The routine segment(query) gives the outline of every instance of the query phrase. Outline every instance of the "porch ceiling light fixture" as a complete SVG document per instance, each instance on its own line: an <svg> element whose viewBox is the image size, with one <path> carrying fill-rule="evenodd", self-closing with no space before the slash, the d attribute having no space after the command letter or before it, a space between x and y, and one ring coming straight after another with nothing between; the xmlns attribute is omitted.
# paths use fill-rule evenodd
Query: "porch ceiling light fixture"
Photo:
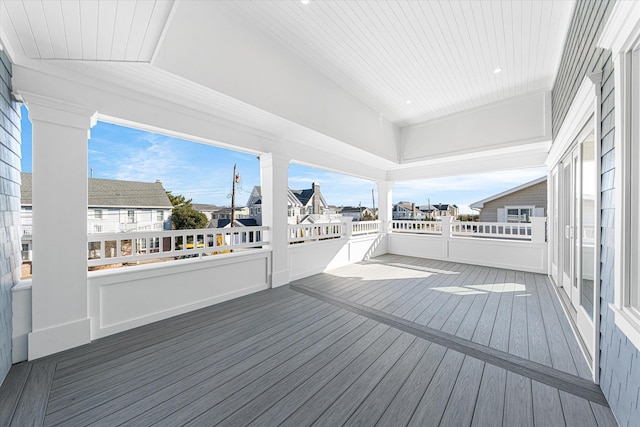
<svg viewBox="0 0 640 427"><path fill-rule="evenodd" d="M406 100L405 102L406 104L410 104L413 102L410 100Z"/></svg>
<svg viewBox="0 0 640 427"><path fill-rule="evenodd" d="M494 74L498 74L502 72L502 68L498 67L496 67L493 71Z"/></svg>
<svg viewBox="0 0 640 427"><path fill-rule="evenodd" d="M310 0L301 0L301 3L305 5L309 4Z"/></svg>

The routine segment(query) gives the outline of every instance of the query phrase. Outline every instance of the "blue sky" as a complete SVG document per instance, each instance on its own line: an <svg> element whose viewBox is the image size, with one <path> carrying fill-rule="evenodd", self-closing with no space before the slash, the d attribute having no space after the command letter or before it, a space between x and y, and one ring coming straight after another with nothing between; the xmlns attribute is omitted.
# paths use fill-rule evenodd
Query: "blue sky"
<svg viewBox="0 0 640 427"><path fill-rule="evenodd" d="M88 148L88 166L92 169L94 178L101 178L153 182L157 179L162 180L165 189L192 199L196 203L205 203L229 206L234 162L243 181L237 198L237 204L245 204L254 185L260 185L259 161L255 155L225 149L103 122L99 122L92 130ZM467 212L469 204L545 175L545 168L525 169L396 183L393 189L393 201L412 201L419 205L426 205L429 199L432 203L455 203ZM375 182L291 163L289 170L289 186L293 189L310 188L313 181L320 184L322 193L328 203L337 206L358 205L371 206L371 189L375 190L376 206L379 202ZM26 109L22 106L22 169L26 172L31 172L31 127Z"/></svg>

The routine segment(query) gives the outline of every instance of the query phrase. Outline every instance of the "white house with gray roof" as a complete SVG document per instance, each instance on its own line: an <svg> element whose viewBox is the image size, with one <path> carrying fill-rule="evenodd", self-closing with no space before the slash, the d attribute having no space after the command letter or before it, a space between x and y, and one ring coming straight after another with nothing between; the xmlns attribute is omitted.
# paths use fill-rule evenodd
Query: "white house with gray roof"
<svg viewBox="0 0 640 427"><path fill-rule="evenodd" d="M144 182L88 178L88 200L87 221L88 233L110 233L158 230L170 230L172 205L160 180L153 183ZM21 177L22 183L21 192L22 261L31 261L32 241L32 174L22 172ZM61 205L64 205L64 194L60 194Z"/></svg>

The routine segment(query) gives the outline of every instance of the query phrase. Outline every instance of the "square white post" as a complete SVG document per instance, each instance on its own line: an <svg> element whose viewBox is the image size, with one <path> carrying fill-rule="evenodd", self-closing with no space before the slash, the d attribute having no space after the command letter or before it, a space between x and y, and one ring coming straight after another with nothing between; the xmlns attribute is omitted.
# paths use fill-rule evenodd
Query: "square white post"
<svg viewBox="0 0 640 427"><path fill-rule="evenodd" d="M25 95L32 124L33 138L32 166L33 204L33 268L32 291L32 331L29 335L29 360L35 359L90 342L90 321L88 313L87 270L87 161L89 130L95 123L95 112L32 95Z"/></svg>
<svg viewBox="0 0 640 427"><path fill-rule="evenodd" d="M389 181L377 181L378 195L379 202L378 217L380 224L380 233L389 233L393 230L391 226L393 203L392 202L392 194L393 182Z"/></svg>
<svg viewBox="0 0 640 427"><path fill-rule="evenodd" d="M288 169L290 158L272 153L265 153L260 155L262 209L262 226L269 226L269 231L266 233L272 252L271 287L278 287L289 283L288 246L288 224L287 220L288 204Z"/></svg>
<svg viewBox="0 0 640 427"><path fill-rule="evenodd" d="M532 243L546 243L546 229L547 217L532 217L530 218L532 229Z"/></svg>

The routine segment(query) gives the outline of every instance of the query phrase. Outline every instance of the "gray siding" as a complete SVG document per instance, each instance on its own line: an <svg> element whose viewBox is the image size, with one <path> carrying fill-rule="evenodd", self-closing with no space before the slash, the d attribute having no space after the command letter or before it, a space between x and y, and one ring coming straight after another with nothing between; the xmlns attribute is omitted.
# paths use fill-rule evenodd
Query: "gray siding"
<svg viewBox="0 0 640 427"><path fill-rule="evenodd" d="M608 306L614 301L614 205L615 201L614 192L615 157L614 142L614 78L612 60L609 54L603 70L602 99L602 152L601 165L602 169L601 182L602 189L601 200L602 217L601 224L601 256L600 260L601 272L601 308L600 363L601 387L620 425L625 426L637 425L637 421L640 417L640 353L635 347L615 325L614 314Z"/></svg>
<svg viewBox="0 0 640 427"><path fill-rule="evenodd" d="M0 208L2 220L0 222L0 275L0 383L4 379L11 366L11 356L12 344L11 335L12 327L11 288L19 281L21 260L20 255L20 145L20 112L19 105L12 100L10 87L11 65L4 52L0 50Z"/></svg>
<svg viewBox="0 0 640 427"><path fill-rule="evenodd" d="M545 181L486 203L480 212L480 222L497 222L497 209L507 206L534 206L538 208L544 208L545 216L547 211L547 183Z"/></svg>
<svg viewBox="0 0 640 427"><path fill-rule="evenodd" d="M585 76L589 73L602 69L606 56L602 49L595 48L598 39L615 2L614 0L578 0L576 6L565 44L560 65L552 93L552 121L553 137L555 138L565 118L571 104Z"/></svg>

